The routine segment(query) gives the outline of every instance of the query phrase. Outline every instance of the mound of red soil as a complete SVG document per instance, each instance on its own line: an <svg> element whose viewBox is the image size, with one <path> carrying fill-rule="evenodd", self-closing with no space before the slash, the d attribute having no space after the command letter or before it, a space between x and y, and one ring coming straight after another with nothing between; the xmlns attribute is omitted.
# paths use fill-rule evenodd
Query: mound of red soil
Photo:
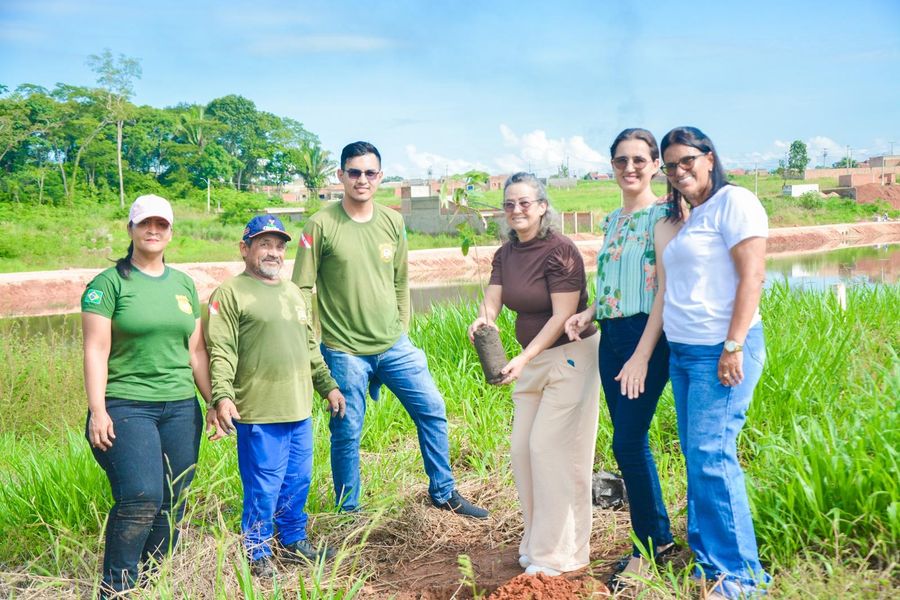
<svg viewBox="0 0 900 600"><path fill-rule="evenodd" d="M860 203L872 203L879 199L885 200L896 210L900 210L900 185L893 185L883 186L877 183L863 185L856 187L856 200Z"/></svg>
<svg viewBox="0 0 900 600"><path fill-rule="evenodd" d="M570 580L565 577L551 577L541 574L534 576L522 574L512 579L489 595L489 600L567 600L580 597L594 597L594 595L610 595L609 590L601 583L590 578L581 580Z"/></svg>

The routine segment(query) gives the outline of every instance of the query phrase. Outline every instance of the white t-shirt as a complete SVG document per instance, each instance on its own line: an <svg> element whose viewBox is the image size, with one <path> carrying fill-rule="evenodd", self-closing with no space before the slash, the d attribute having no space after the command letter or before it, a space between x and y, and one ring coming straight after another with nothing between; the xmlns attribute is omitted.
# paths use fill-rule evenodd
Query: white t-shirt
<svg viewBox="0 0 900 600"><path fill-rule="evenodd" d="M665 333L669 341L697 345L714 345L724 341L731 321L738 280L730 250L741 241L753 237L768 238L768 223L765 211L757 197L745 188L729 185L721 189L704 203L692 210L685 224L665 248L663 256L666 278L663 319ZM758 307L750 326L760 322Z"/></svg>

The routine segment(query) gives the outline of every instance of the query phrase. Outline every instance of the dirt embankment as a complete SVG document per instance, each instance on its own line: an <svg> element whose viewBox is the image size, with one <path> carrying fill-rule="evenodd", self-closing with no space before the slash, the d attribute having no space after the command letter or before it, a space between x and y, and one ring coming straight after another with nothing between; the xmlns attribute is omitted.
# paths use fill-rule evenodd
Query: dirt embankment
<svg viewBox="0 0 900 600"><path fill-rule="evenodd" d="M81 295L87 284L100 269L68 269L55 271L0 274L0 317L31 316L77 312ZM877 222L774 229L770 231L768 254L773 256L822 251L851 246L859 246L900 242L900 222ZM480 273L485 278L490 271L490 262L496 247L472 248L467 256L463 256L458 248L431 249L409 252L409 274L411 286L418 287L465 281L477 281ZM205 301L221 282L243 270L243 262L221 262L217 263L190 263L172 265L191 276L196 283L201 300ZM602 239L581 234L576 241L587 266L595 265ZM292 261L287 261L283 273L291 273Z"/></svg>

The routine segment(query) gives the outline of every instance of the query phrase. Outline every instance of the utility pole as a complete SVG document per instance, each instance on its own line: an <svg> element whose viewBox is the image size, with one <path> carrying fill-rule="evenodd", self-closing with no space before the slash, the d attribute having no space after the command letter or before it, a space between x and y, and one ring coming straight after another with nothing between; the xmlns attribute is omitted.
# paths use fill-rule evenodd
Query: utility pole
<svg viewBox="0 0 900 600"><path fill-rule="evenodd" d="M758 161L754 161L754 171L755 189L754 193L758 198Z"/></svg>
<svg viewBox="0 0 900 600"><path fill-rule="evenodd" d="M211 189L210 182L209 178L206 178L207 186L207 207L206 211L209 215L211 208Z"/></svg>
<svg viewBox="0 0 900 600"><path fill-rule="evenodd" d="M847 173L851 172L849 170L851 166L851 149L849 145L846 146L847 151L846 162L846 166L848 170Z"/></svg>
<svg viewBox="0 0 900 600"><path fill-rule="evenodd" d="M891 150L890 152L891 156L893 156L894 148L895 141L890 141Z"/></svg>

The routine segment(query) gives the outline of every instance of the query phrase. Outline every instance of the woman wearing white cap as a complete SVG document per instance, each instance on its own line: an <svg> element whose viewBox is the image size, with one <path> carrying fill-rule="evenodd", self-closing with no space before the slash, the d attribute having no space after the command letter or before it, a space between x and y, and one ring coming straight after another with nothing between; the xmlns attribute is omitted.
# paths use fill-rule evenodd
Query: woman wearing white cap
<svg viewBox="0 0 900 600"><path fill-rule="evenodd" d="M105 537L101 597L133 588L140 567L151 568L174 546L177 539L176 525L183 513L183 494L190 482L197 459L202 428L202 416L194 385L208 402L210 398L208 358L200 326L200 304L194 283L188 276L165 265L163 254L172 237L173 210L166 199L154 195L139 196L130 207L128 230L131 241L127 255L89 282L82 298L85 385L89 407L85 432L95 458L107 474L115 503L109 513Z"/></svg>

